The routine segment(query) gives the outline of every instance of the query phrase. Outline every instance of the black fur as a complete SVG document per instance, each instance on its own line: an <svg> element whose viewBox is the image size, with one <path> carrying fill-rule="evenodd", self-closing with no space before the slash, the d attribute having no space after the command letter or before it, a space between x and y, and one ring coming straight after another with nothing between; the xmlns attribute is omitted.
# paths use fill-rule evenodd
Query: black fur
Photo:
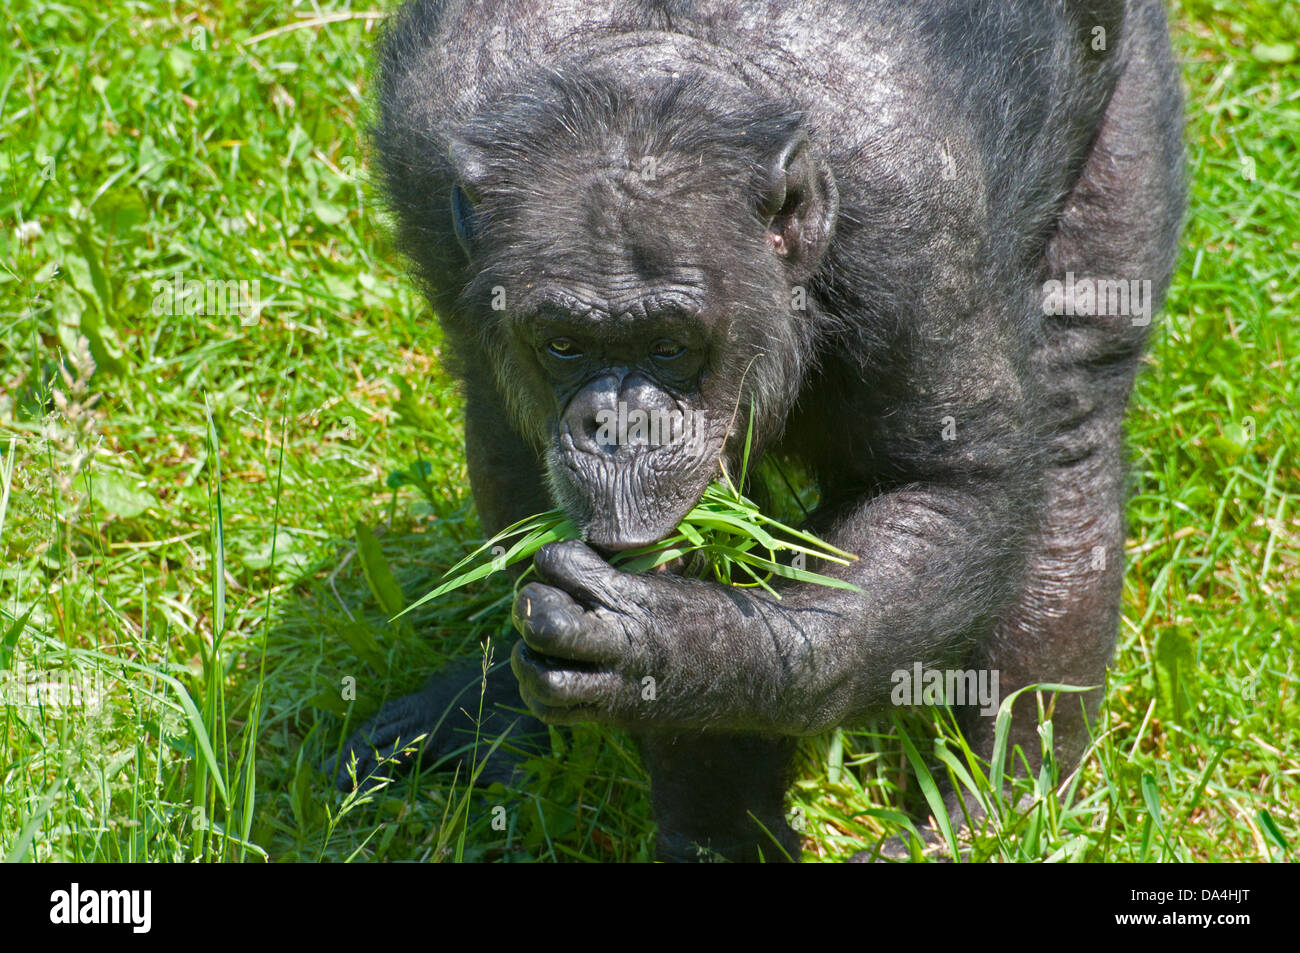
<svg viewBox="0 0 1300 953"><path fill-rule="evenodd" d="M661 857L694 857L698 844L735 859L798 857L798 841L782 816L793 738L854 721L888 704L895 670L996 668L1003 696L1032 681L1101 685L1117 631L1124 534L1123 414L1149 329L1140 315L1044 313L1046 282L1076 278L1150 281L1146 318L1158 308L1170 275L1184 202L1181 100L1161 6L1154 0L797 0L785 3L669 0L414 0L387 30L381 53L376 157L401 244L444 327L466 395L470 480L487 531L560 503L581 523L588 541L551 546L535 560L543 580L520 591L513 670L528 708L550 723L598 720L636 733L651 771ZM781 599L669 575L626 576L600 555L669 533L724 462L734 474L752 405L758 451L798 461L815 479L820 501L810 527L861 558L844 571L861 593L790 584ZM679 410L700 425L667 445L597 445L593 416L619 402L652 412ZM367 733L380 746L436 724L449 696L439 681ZM1101 691L1059 703L1055 738L1061 759L1078 759ZM1036 751L1032 711L1018 710L1015 741ZM972 715L966 728L987 753L993 719Z"/></svg>

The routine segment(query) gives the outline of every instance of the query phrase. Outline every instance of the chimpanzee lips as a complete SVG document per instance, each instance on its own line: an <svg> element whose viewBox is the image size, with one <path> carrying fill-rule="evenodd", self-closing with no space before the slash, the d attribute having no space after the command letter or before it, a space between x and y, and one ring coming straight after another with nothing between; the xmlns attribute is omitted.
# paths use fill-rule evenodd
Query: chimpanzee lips
<svg viewBox="0 0 1300 953"><path fill-rule="evenodd" d="M657 448L620 448L617 453L590 453L577 449L566 433L548 456L549 472L556 499L578 525L586 542L612 553L651 544L670 535L703 494L713 476L719 440L684 441Z"/></svg>

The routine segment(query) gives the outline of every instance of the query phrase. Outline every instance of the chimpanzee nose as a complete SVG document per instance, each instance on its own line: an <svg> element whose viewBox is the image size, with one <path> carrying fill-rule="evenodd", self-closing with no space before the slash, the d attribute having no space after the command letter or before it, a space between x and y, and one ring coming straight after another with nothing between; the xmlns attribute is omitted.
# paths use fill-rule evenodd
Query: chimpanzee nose
<svg viewBox="0 0 1300 953"><path fill-rule="evenodd" d="M584 452L614 454L622 447L647 449L670 441L675 431L670 425L679 413L671 397L641 373L633 372L622 374L606 374L586 384L570 402L563 416L562 424L568 431L577 449Z"/></svg>
<svg viewBox="0 0 1300 953"><path fill-rule="evenodd" d="M588 453L612 452L615 448L601 446L602 428L611 415L616 418L621 375L609 374L588 382L570 401L562 417L562 429L569 433L576 449Z"/></svg>

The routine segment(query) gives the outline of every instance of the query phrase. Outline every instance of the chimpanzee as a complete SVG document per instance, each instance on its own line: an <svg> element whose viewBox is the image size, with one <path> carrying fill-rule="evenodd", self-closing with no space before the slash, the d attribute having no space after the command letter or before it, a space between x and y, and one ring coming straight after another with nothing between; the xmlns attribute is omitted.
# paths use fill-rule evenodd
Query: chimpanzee
<svg viewBox="0 0 1300 953"><path fill-rule="evenodd" d="M785 819L784 799L796 738L860 720L889 706L899 671L996 670L1002 695L1033 682L1102 686L1119 625L1126 463L1122 420L1152 319L1169 281L1184 203L1181 94L1161 3L1145 0L412 0L388 27L381 47L373 144L397 239L440 321L465 400L468 465L476 508L487 533L558 504L574 518L584 538L543 548L513 607L521 641L487 688L490 703L521 705L549 724L596 721L632 732L650 771L659 858L797 859L800 841ZM610 555L667 536L723 468L736 475L752 417L751 465L766 456L797 463L816 486L810 530L859 557L851 566L815 565L856 583L857 593L791 581L772 596L671 573L631 575L610 566ZM461 742L441 720L458 686L437 677L425 691L391 704L350 743L365 774L379 749L430 730L435 754ZM666 441L600 439L599 424L618 408L692 420ZM1100 690L1059 698L1054 723L1057 756L1078 761ZM988 754L994 720L968 707L967 735ZM1013 741L1037 752L1034 711L1018 708Z"/></svg>

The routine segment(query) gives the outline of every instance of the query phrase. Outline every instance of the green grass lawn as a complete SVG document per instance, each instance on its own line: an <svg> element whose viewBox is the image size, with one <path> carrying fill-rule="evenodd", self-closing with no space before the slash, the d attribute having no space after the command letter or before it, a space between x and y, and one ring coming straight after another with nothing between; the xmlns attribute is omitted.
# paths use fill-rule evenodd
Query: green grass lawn
<svg viewBox="0 0 1300 953"><path fill-rule="evenodd" d="M452 657L475 657L509 631L505 583L471 587L389 624L393 580L410 603L478 539L463 461L460 399L439 365L440 332L386 240L383 217L367 187L362 128L377 13L329 13L341 4L8 1L0 50L0 671L0 858L45 860L649 859L653 845L646 776L627 737L589 725L559 732L517 791L436 773L399 780L368 797L342 798L323 769L350 727ZM977 859L1284 860L1300 845L1300 623L1300 290L1300 7L1290 0L1184 0L1171 13L1187 83L1192 197L1179 268L1130 417L1134 480L1122 630L1097 744L1077 775L1035 777L973 844ZM803 747L792 807L805 833L805 859L838 860L898 830L902 810L926 803L911 761L968 764L950 731L936 749L922 717L811 740ZM209 282L214 313L171 313L177 281ZM260 294L262 311L215 300L229 280Z"/></svg>

